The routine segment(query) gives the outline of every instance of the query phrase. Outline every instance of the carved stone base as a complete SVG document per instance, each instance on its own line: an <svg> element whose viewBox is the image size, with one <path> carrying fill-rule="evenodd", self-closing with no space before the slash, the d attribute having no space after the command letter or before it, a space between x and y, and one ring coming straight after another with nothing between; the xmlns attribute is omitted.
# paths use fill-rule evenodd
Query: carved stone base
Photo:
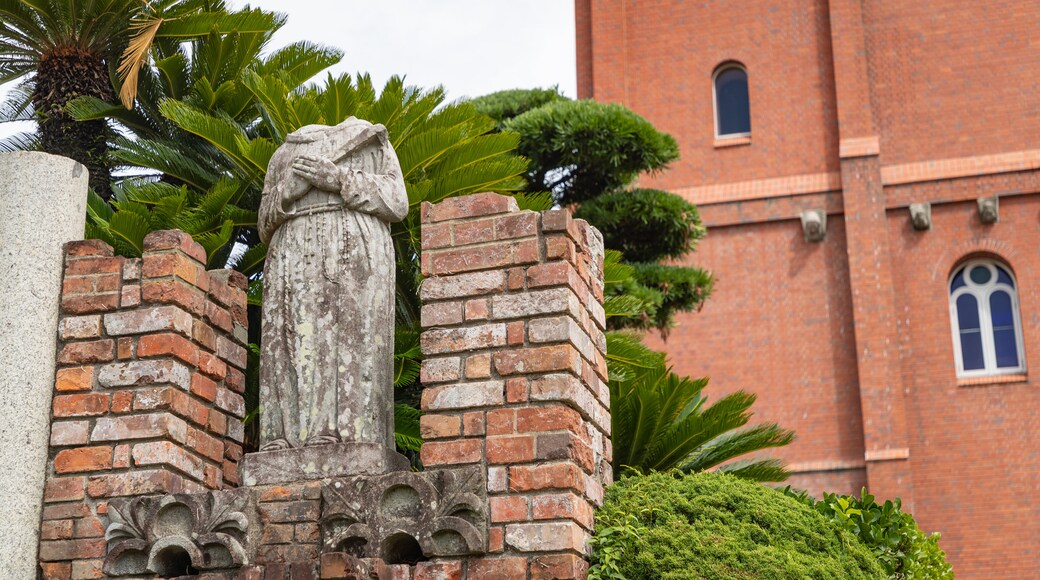
<svg viewBox="0 0 1040 580"><path fill-rule="evenodd" d="M241 485L248 486L288 483L361 475L377 475L409 469L408 459L393 450L377 444L352 442L313 446L282 450L251 453L244 456L240 469Z"/></svg>
<svg viewBox="0 0 1040 580"><path fill-rule="evenodd" d="M107 576L148 578L207 573L206 578L233 578L215 575L221 571L244 570L251 566L282 568L289 564L314 565L331 553L344 571L333 578L369 577L396 578L401 576L378 571L434 559L485 555L488 547L489 520L486 476L480 465L419 471L405 471L199 493L112 499L108 505L107 552L103 567ZM290 578L317 578L305 575ZM255 578L246 574L235 578Z"/></svg>
<svg viewBox="0 0 1040 580"><path fill-rule="evenodd" d="M165 578L201 571L238 568L248 563L249 514L255 511L248 494L242 490L116 499L110 502L108 512L109 523L105 536L110 546L102 569L107 576L121 576L158 575Z"/></svg>
<svg viewBox="0 0 1040 580"><path fill-rule="evenodd" d="M325 552L345 552L360 558L380 558L390 564L414 563L425 558L481 554L486 551L488 523L486 483L481 467L428 470L420 473L405 471L374 477L360 477L337 479L322 487L322 534Z"/></svg>

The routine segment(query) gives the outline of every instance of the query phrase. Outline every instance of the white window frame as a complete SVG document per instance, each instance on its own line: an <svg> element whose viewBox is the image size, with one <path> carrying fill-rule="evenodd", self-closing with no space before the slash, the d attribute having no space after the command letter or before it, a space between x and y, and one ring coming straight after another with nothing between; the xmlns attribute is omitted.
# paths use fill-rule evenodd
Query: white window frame
<svg viewBox="0 0 1040 580"><path fill-rule="evenodd" d="M977 259L960 264L949 277L946 288L948 293L953 343L958 378L971 378L1026 373L1024 345L1016 280L1008 266L986 259ZM1015 329L1016 346L1019 364L1017 367L997 367L989 296L999 290L1007 292L1011 299ZM965 370L960 339L961 335L956 304L958 298L966 293L975 297L978 306L984 365L982 369ZM975 284L969 276L971 270L978 266L987 267L992 275L986 284ZM956 274L964 271L965 285L952 292L949 290ZM998 277L996 268L998 265L1007 273L1015 287L997 281Z"/></svg>
<svg viewBox="0 0 1040 580"><path fill-rule="evenodd" d="M720 134L719 129L719 123L717 99L717 79L720 74L728 70L737 69L744 72L748 87L748 112L750 120L750 76L743 65L735 62L731 62L719 66L712 75L712 94L713 116L715 139L720 140L734 138L743 138L752 136L750 132Z"/></svg>

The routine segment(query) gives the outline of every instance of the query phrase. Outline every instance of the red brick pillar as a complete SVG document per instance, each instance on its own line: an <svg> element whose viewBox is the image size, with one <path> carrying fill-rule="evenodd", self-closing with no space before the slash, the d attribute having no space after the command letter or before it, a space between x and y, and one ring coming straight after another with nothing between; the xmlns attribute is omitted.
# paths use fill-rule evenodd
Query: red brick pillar
<svg viewBox="0 0 1040 580"><path fill-rule="evenodd" d="M449 577L492 578L542 578L584 578L587 544L593 524L593 508L600 504L611 473L609 394L606 384L601 235L563 209L544 212L519 211L514 199L492 193L451 199L423 207L423 271L427 278L422 285L423 363L422 433L426 440L420 454L426 468L480 463L486 466L490 520L488 555L479 559L420 563L415 578Z"/></svg>
<svg viewBox="0 0 1040 580"><path fill-rule="evenodd" d="M870 100L870 81L864 56L866 44L861 1L857 0L833 0L829 3L838 109L843 206L857 354L857 363L868 485L870 492L884 498L902 497L905 509L913 510L913 491L907 423L907 402L898 367L899 363L896 308L886 213L886 198L881 177L880 139Z"/></svg>
<svg viewBox="0 0 1040 580"><path fill-rule="evenodd" d="M112 248L95 240L67 244L59 330L59 352L53 399L52 424L39 557L44 579L99 578L106 548L104 522L109 497L202 491L237 484L237 463L242 455L246 345L246 279L234 271L205 271L205 251L182 231L162 231L145 237L143 259L114 258Z"/></svg>

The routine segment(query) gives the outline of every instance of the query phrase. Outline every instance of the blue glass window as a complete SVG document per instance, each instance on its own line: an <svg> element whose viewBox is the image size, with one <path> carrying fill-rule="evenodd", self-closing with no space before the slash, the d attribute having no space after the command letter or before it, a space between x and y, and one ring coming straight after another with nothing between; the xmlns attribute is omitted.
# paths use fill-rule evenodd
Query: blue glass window
<svg viewBox="0 0 1040 580"><path fill-rule="evenodd" d="M957 307L962 358L964 370L976 370L985 368L983 351L981 327L979 321L979 313L977 299L969 294L963 294L957 300Z"/></svg>
<svg viewBox="0 0 1040 580"><path fill-rule="evenodd" d="M1020 372L1024 371L1024 357L1022 351L1022 338L1014 280L1008 269L990 260L974 260L955 271L950 281L951 314L954 324L954 346L957 351L958 373L968 377Z"/></svg>
<svg viewBox="0 0 1040 580"><path fill-rule="evenodd" d="M996 364L997 368L1018 367L1017 343L1012 300L1009 294L1002 290L997 290L990 295L990 311L992 322Z"/></svg>
<svg viewBox="0 0 1040 580"><path fill-rule="evenodd" d="M962 268L955 274L951 283L951 287L950 289L951 293L961 287L967 286L963 275L965 269Z"/></svg>
<svg viewBox="0 0 1040 580"><path fill-rule="evenodd" d="M998 283L1005 284L1009 286L1013 289L1015 288L1015 284L1010 275L1005 269L999 266L996 266L997 273L998 277Z"/></svg>
<svg viewBox="0 0 1040 580"><path fill-rule="evenodd" d="M749 134L751 130L748 81L747 73L740 67L730 67L718 72L714 79L715 100L718 136Z"/></svg>

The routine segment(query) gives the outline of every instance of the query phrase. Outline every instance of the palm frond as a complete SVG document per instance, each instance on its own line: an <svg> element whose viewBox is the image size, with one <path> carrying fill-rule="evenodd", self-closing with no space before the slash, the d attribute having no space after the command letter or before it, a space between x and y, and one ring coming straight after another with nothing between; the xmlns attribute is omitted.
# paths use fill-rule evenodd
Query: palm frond
<svg viewBox="0 0 1040 580"><path fill-rule="evenodd" d="M233 231L233 224L229 221L225 221L218 231L212 231L197 235L193 235L193 239L201 245L206 251L208 258L208 265L213 265L221 268L224 264L212 264L213 259L219 250L230 244Z"/></svg>
<svg viewBox="0 0 1040 580"><path fill-rule="evenodd" d="M604 310L607 318L622 317L631 317L636 316L645 310L647 306L646 302L639 297L628 294L620 295L606 296L604 302Z"/></svg>
<svg viewBox="0 0 1040 580"><path fill-rule="evenodd" d="M336 64L342 60L343 52L337 48L324 46L319 44L307 41L300 41L286 46L276 51L271 55L257 68L261 74L278 74L289 89L295 89L327 68ZM328 121L334 124L344 119Z"/></svg>
<svg viewBox="0 0 1040 580"><path fill-rule="evenodd" d="M743 460L721 466L717 471L752 481L763 483L776 483L786 481L792 473L787 470L782 461L775 459L764 459L762 460Z"/></svg>
<svg viewBox="0 0 1040 580"><path fill-rule="evenodd" d="M139 70L146 62L158 31L165 21L161 18L133 22L131 26L134 32L128 45L123 54L118 69L122 84L119 94L120 99L126 109L131 109L136 98Z"/></svg>
<svg viewBox="0 0 1040 580"><path fill-rule="evenodd" d="M622 331L606 332L607 351L606 360L611 381L619 382L632 381L639 375L651 369L665 365L665 358L663 354L652 350L643 344L638 334Z"/></svg>
<svg viewBox="0 0 1040 580"><path fill-rule="evenodd" d="M116 239L120 240L132 249L134 258L143 254L143 241L145 237L151 230L148 219L133 211L117 211L110 217L106 230Z"/></svg>
<svg viewBox="0 0 1040 580"><path fill-rule="evenodd" d="M420 362L422 357L419 338L421 333L417 327L406 327L398 325L395 330L395 350L394 359L395 367L394 384L395 388L407 387L415 383L420 373Z"/></svg>
<svg viewBox="0 0 1040 580"><path fill-rule="evenodd" d="M0 139L0 153L8 153L20 151L38 151L43 149L37 133L33 132L20 132Z"/></svg>
<svg viewBox="0 0 1040 580"><path fill-rule="evenodd" d="M22 82L10 89L2 104L0 104L0 123L27 121L31 121L35 120L35 112L32 101L32 96L35 86L34 80L30 79Z"/></svg>
<svg viewBox="0 0 1040 580"><path fill-rule="evenodd" d="M247 276L252 276L262 271L268 248L265 244L260 243L249 248L238 256L232 263L231 267Z"/></svg>
<svg viewBox="0 0 1040 580"><path fill-rule="evenodd" d="M720 434L705 444L700 451L682 462L680 468L685 471L699 471L706 470L745 454L764 449L785 446L793 442L795 437L794 432L780 428L776 423L767 423L745 429L735 430Z"/></svg>
<svg viewBox="0 0 1040 580"><path fill-rule="evenodd" d="M394 410L395 432L395 440L396 444L400 449L408 451L418 451L423 442L420 432L419 423L421 412L413 407L403 404L396 404Z"/></svg>
<svg viewBox="0 0 1040 580"><path fill-rule="evenodd" d="M554 204L553 195L549 192L536 192L534 193L526 192L514 194L513 198L516 200L520 210L538 211L539 212L548 210L552 208Z"/></svg>

